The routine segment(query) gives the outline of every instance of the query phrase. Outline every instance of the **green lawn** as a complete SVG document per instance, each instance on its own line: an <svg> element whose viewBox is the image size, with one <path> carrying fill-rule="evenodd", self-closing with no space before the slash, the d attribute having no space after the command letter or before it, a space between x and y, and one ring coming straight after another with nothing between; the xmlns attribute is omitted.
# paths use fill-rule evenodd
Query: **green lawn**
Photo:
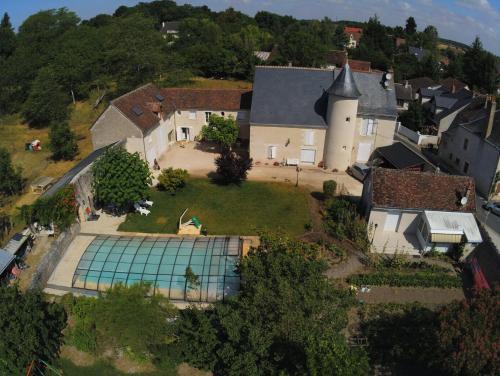
<svg viewBox="0 0 500 376"><path fill-rule="evenodd" d="M78 366L69 360L64 358L59 360L59 368L65 376L124 376L128 375L141 376L161 376L176 375L175 367L170 370L166 370L144 373L125 373L118 370L109 363L107 361L101 360L90 366Z"/></svg>
<svg viewBox="0 0 500 376"><path fill-rule="evenodd" d="M240 186L219 186L206 179L189 179L187 185L174 196L164 192L151 191L151 199L154 203L149 216L141 216L135 213L129 214L125 222L119 227L119 231L157 233L176 233L180 216L185 209L190 208L183 221L193 216L197 216L210 235L254 235L259 230L276 230L280 229L293 236L305 233L305 225L311 221L308 206L307 192L288 184L247 181Z"/></svg>

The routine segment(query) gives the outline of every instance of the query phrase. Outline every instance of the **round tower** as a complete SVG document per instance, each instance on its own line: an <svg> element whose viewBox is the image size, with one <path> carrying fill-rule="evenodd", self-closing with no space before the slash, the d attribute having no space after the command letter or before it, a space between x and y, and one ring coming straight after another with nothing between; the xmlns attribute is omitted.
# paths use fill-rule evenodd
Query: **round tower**
<svg viewBox="0 0 500 376"><path fill-rule="evenodd" d="M345 171L351 164L351 157L354 144L356 125L357 120L358 100L361 95L347 62L344 67L333 82L328 91L327 124L328 126L325 138L324 159L325 165L329 170L336 169L339 171Z"/></svg>

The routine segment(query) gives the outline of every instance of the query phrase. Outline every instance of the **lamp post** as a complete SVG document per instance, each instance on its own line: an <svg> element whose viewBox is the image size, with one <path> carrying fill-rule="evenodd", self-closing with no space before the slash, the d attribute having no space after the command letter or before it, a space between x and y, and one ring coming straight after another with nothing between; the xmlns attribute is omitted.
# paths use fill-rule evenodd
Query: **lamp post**
<svg viewBox="0 0 500 376"><path fill-rule="evenodd" d="M298 187L299 179L299 174L302 169L297 165L296 168L296 182L295 186Z"/></svg>

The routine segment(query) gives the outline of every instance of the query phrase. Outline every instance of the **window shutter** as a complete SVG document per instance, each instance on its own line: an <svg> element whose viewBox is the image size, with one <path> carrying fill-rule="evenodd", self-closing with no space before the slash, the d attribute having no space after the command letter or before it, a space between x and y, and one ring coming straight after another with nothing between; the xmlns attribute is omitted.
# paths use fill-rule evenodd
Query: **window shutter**
<svg viewBox="0 0 500 376"><path fill-rule="evenodd" d="M304 145L305 145L309 146L314 145L314 131L311 131L309 130L305 132L304 137Z"/></svg>
<svg viewBox="0 0 500 376"><path fill-rule="evenodd" d="M268 158L271 159L275 159L276 157L277 147L275 146L269 146L268 149Z"/></svg>
<svg viewBox="0 0 500 376"><path fill-rule="evenodd" d="M361 131L361 135L366 137L368 130L369 119L363 119Z"/></svg>

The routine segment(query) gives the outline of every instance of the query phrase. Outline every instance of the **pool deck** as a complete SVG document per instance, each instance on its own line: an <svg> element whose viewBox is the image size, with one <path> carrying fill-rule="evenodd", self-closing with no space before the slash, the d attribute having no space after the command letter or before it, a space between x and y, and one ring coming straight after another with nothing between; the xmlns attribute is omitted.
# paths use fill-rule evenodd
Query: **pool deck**
<svg viewBox="0 0 500 376"><path fill-rule="evenodd" d="M78 264L83 254L92 241L95 239L95 235L82 235L80 234L72 241L68 248L49 279L47 283L48 285L59 286L66 289L68 288L72 288L72 279Z"/></svg>

